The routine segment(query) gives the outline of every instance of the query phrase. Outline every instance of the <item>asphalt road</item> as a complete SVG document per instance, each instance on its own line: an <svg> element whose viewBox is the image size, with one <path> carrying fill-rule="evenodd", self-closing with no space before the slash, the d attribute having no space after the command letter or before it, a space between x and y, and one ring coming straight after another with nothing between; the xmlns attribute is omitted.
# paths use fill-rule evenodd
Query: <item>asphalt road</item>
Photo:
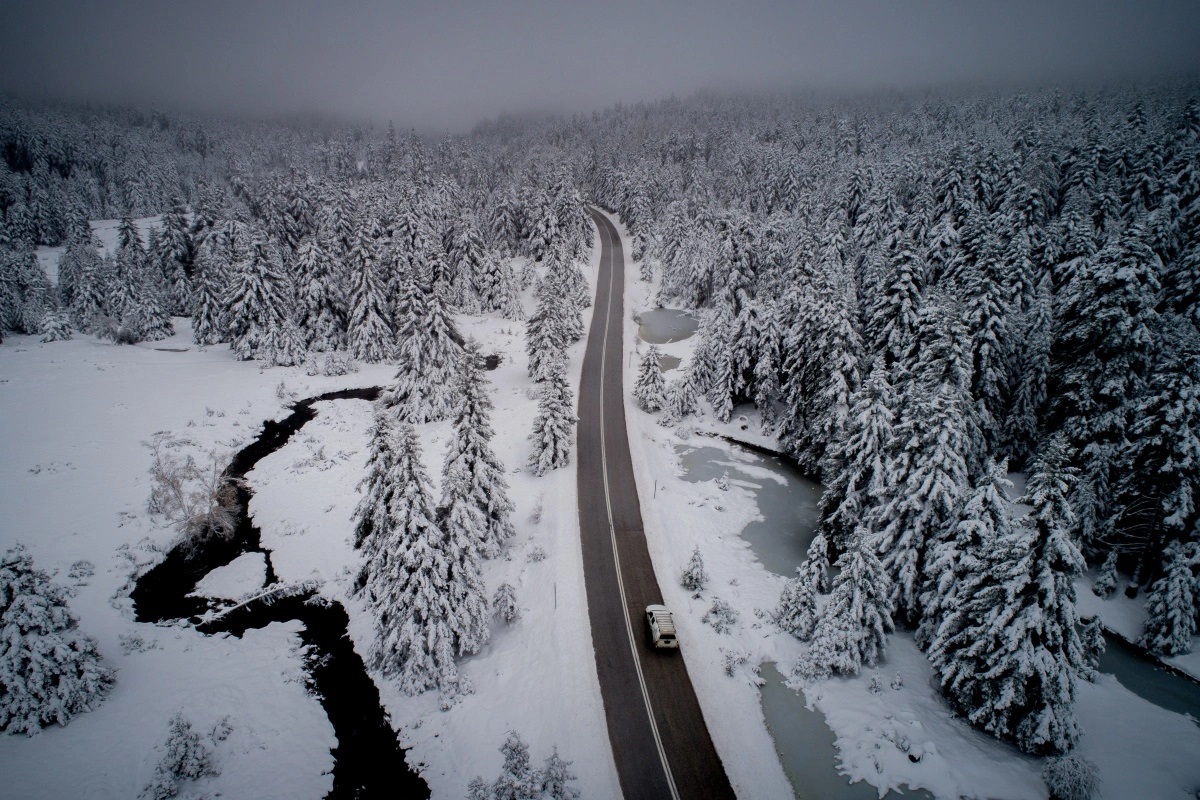
<svg viewBox="0 0 1200 800"><path fill-rule="evenodd" d="M592 213L603 244L596 301L584 360L579 399L578 446L578 491L586 592L597 667L611 744L625 800L648 798L731 798L735 796L708 731L681 653L656 651L648 645L644 608L662 600L645 539L627 437L623 402L622 357L624 263L622 243L616 230L602 214Z"/></svg>

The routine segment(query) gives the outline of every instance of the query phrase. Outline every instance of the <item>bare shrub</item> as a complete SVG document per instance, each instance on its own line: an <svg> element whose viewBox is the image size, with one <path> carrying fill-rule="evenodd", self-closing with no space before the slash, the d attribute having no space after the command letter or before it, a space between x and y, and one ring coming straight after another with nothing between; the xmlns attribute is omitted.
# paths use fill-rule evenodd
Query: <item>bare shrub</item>
<svg viewBox="0 0 1200 800"><path fill-rule="evenodd" d="M150 471L152 484L148 505L150 513L163 515L178 532L184 545L192 550L210 536L229 538L234 534L240 509L235 485L224 475L232 457L214 450L209 452L207 463L199 464L191 454L182 455L174 451L180 444L169 435L159 433L147 444L152 456Z"/></svg>

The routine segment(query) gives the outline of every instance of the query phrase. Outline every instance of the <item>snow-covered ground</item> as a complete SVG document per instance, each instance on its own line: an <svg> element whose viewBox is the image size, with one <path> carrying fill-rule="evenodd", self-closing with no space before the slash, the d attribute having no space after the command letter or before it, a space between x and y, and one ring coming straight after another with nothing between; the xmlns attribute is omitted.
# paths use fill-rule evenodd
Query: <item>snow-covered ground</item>
<svg viewBox="0 0 1200 800"><path fill-rule="evenodd" d="M683 652L713 739L739 797L778 798L792 795L762 713L752 666L773 661L786 674L806 647L774 625L768 615L777 604L785 579L766 570L738 532L759 514L752 490L732 479L724 491L715 484L684 481L675 445L713 446L728 450L730 463L747 457L720 440L697 434L720 434L753 444L775 447L774 439L761 433L758 415L739 408L729 424L716 424L711 415L687 419L681 429L658 426L658 416L642 412L626 391L626 407L631 446L649 547L666 604L675 611ZM924 787L938 798L983 797L1041 800L1048 792L1040 777L1041 763L953 718L934 683L931 668L909 634L899 632L890 639L886 662L854 679L834 678L804 689L805 700L822 713L836 736L840 771L851 781L865 780L880 790ZM1200 727L1187 717L1164 710L1127 691L1112 675L1102 675L1096 684L1080 682L1076 712L1085 734L1077 751L1100 766L1103 798L1192 798L1200 784ZM626 266L627 347L638 352L626 357L626 386L632 388L646 344L637 341L636 315L653 307L654 288L637 279L638 268ZM679 575L695 546L699 546L711 579L698 599L679 586ZM729 602L740 615L734 630L722 635L701 620L715 597ZM686 369L696 342L694 338L659 346L661 352L681 358ZM725 652L740 651L748 660L729 677L725 673ZM870 678L877 673L884 687L878 695L869 691ZM1092 614L1081 585L1081 612ZM903 679L899 690L889 686L896 673ZM748 464L744 473L749 480L756 468Z"/></svg>
<svg viewBox="0 0 1200 800"><path fill-rule="evenodd" d="M0 348L0 403L5 457L0 463L0 550L24 542L37 565L77 588L70 606L117 675L114 691L95 711L33 737L0 736L1 795L26 798L135 798L153 774L171 715L180 709L203 734L227 716L234 733L215 749L221 775L194 788L212 797L321 798L331 787L333 730L318 702L305 692L297 623L276 623L240 638L202 635L188 627L137 624L128 598L131 574L161 559L174 534L145 511L150 488L148 440L161 431L177 436L183 453L233 452L255 438L264 419L282 419L291 400L344 388L388 384L395 367L378 364L341 378L309 377L300 369L260 369L254 362L237 362L225 346L201 349L191 344L188 321L176 318L177 336L160 342L121 347L86 336L47 345L30 336L7 336ZM459 316L460 329L504 357L500 368L487 374L493 386L495 451L508 470L518 536L505 559L484 563L489 592L504 580L514 584L524 617L512 627L496 623L489 647L462 665L476 692L443 713L432 695L409 698L376 676L392 724L437 798L461 798L471 777L498 775L505 731L519 730L538 765L556 744L588 797L620 796L595 671L583 585L574 469L564 469L538 479L524 471L536 399L526 374L522 323ZM255 494L250 509L282 580L321 577L323 594L345 601L356 649L365 653L372 636L370 616L345 594L356 557L350 545L350 517L364 471L369 406L360 400L319 403L317 417L248 475ZM208 596L237 598L262 584L264 562L251 554L211 573L197 589ZM419 429L430 476L439 479L449 425L443 422ZM77 582L66 576L79 560L94 564L94 574ZM576 391L583 350L581 342L569 350ZM115 236L115 223L93 223L102 241ZM598 247L585 274L593 281Z"/></svg>

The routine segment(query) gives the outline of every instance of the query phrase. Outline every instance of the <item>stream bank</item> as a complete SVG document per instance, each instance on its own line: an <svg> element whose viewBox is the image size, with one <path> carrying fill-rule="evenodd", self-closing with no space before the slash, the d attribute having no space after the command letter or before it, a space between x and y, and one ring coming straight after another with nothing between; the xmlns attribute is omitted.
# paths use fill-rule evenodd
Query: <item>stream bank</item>
<svg viewBox="0 0 1200 800"><path fill-rule="evenodd" d="M266 562L266 586L279 585L269 551L262 548L261 533L248 514L252 494L244 477L263 458L284 446L299 429L316 417L315 403L348 399L375 401L381 392L380 386L330 392L293 403L290 415L279 421L265 421L259 437L235 454L224 474L237 488L237 501L241 509L233 534L228 539L210 536L193 548L176 545L160 563L139 578L132 593L137 621L165 625L184 619L205 635L229 634L240 638L247 630L261 628L273 622L299 620L304 626L300 636L305 648L304 666L311 690L322 705L334 729L338 743L334 750L333 786L326 798L429 797L429 786L409 766L380 701L379 693L347 633L349 619L343 604L320 597L313 588L288 597L256 599L208 622L201 618L212 607L206 598L189 596L201 578L246 553L263 553Z"/></svg>

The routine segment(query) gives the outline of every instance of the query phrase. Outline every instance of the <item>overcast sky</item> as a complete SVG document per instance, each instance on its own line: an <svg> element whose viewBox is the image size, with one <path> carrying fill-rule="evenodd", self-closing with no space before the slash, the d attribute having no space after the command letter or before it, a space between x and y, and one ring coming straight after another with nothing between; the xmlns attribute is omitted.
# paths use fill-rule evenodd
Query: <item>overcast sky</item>
<svg viewBox="0 0 1200 800"><path fill-rule="evenodd" d="M1131 2L1028 0L852 0L635 3L622 0L537 2L514 0L367 2L155 0L0 1L0 90L55 97L272 113L313 111L396 122L401 127L460 130L503 111L588 111L613 104L689 93L699 88L788 87L868 89L950 83L1039 83L1200 72L1200 0L1142 0Z"/></svg>

